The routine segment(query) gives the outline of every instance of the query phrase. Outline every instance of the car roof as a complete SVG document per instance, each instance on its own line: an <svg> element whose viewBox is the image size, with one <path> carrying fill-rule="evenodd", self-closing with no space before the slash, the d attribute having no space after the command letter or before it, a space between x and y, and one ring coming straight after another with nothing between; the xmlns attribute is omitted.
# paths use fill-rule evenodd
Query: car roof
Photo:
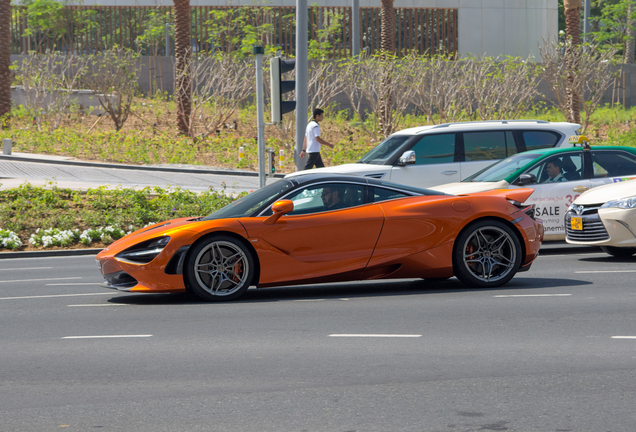
<svg viewBox="0 0 636 432"><path fill-rule="evenodd" d="M367 177L356 175L350 174L328 173L309 173L285 179L294 182L299 185L303 185L308 183L321 182L319 181L353 182L363 184L368 184Z"/></svg>
<svg viewBox="0 0 636 432"><path fill-rule="evenodd" d="M548 148L533 150L521 153L518 154L523 155L528 155L536 154L537 156L505 178L506 181L510 182L516 178L521 173L542 159L544 159L554 155L576 151L582 151L582 147L578 146L573 146L575 147ZM636 155L636 148L619 146L593 146L589 148L594 151L601 150L625 150L635 155Z"/></svg>
<svg viewBox="0 0 636 432"><path fill-rule="evenodd" d="M504 126L514 128L530 127L535 128L536 125L547 126L560 127L564 126L570 129L576 130L580 128L580 124L564 122L550 122L542 120L492 120L488 121L475 121L463 122L447 123L436 125L421 126L402 130L394 133L396 135L416 135L434 131L437 132L449 131L461 129L486 129Z"/></svg>
<svg viewBox="0 0 636 432"><path fill-rule="evenodd" d="M524 152L522 154L535 154L545 156L561 153L575 151L581 151L583 147L579 146L574 146L572 147L567 147L549 148L537 149ZM589 150L621 150L630 152L636 154L636 148L632 147L620 146L591 146Z"/></svg>

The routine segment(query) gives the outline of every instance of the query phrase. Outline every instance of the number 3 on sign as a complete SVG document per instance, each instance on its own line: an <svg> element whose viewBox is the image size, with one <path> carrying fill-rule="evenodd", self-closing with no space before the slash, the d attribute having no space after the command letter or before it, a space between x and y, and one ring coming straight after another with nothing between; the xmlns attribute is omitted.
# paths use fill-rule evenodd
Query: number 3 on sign
<svg viewBox="0 0 636 432"><path fill-rule="evenodd" d="M566 205L569 206L573 203L573 201L577 199L580 195L581 194L578 194L573 196L571 195L566 195L566 197L565 197L567 201Z"/></svg>

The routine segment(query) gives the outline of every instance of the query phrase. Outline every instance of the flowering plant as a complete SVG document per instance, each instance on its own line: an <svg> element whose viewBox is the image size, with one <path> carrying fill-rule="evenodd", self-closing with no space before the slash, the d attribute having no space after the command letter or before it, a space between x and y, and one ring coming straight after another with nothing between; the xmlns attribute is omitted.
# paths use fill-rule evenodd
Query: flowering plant
<svg viewBox="0 0 636 432"><path fill-rule="evenodd" d="M2 246L7 249L16 249L22 246L22 243L18 236L15 232L7 230L0 229L0 242Z"/></svg>

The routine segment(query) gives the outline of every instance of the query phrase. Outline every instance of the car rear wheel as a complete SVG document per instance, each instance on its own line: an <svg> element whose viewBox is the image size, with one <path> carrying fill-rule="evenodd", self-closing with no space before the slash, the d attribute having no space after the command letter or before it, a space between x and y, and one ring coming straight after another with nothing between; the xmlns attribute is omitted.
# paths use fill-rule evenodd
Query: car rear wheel
<svg viewBox="0 0 636 432"><path fill-rule="evenodd" d="M521 262L522 249L519 241L512 228L501 222L494 220L485 220L474 223L460 233L456 240L453 255L453 262L455 274L465 285L480 287L495 287L505 284L516 274Z"/></svg>
<svg viewBox="0 0 636 432"><path fill-rule="evenodd" d="M190 252L184 274L186 283L193 293L207 301L227 301L237 299L249 288L254 274L254 261L250 252L241 241L229 236L215 236L195 246Z"/></svg>
<svg viewBox="0 0 636 432"><path fill-rule="evenodd" d="M636 248L625 248L605 246L600 248L606 253L616 257L628 257L633 255L636 254Z"/></svg>

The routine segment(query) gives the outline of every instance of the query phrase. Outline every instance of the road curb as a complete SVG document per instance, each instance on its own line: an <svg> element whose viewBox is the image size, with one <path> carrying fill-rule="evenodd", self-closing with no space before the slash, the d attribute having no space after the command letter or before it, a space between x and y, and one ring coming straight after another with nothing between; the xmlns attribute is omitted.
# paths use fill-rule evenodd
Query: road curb
<svg viewBox="0 0 636 432"><path fill-rule="evenodd" d="M170 172L175 173L203 174L218 175L230 175L252 177L259 177L257 172L238 170L232 170L185 168L157 167L138 165L116 164L95 162L64 160L52 160L44 158L31 158L9 155L0 154L0 160L23 162L42 163L52 165L64 165L90 167L148 171ZM274 178L283 178L286 174L275 174Z"/></svg>
<svg viewBox="0 0 636 432"><path fill-rule="evenodd" d="M61 250L39 251L0 252L0 259L25 258L55 257L66 256L96 255L104 249L98 248L92 248L88 249L67 249Z"/></svg>

